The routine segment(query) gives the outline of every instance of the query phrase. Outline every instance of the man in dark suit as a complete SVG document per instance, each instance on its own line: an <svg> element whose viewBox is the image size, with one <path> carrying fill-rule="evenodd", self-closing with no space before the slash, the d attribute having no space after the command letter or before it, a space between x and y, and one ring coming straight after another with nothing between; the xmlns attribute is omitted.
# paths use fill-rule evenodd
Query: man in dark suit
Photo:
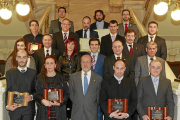
<svg viewBox="0 0 180 120"><path fill-rule="evenodd" d="M115 62L117 59L121 59L125 61L126 65L126 69L124 75L124 77L130 78L134 80L134 65L132 60L131 57L126 55L122 54L123 46L121 41L119 40L115 40L113 43L112 47L114 54L111 55L106 57L104 61L103 72L103 78L109 78L114 75L113 66Z"/></svg>
<svg viewBox="0 0 180 120"><path fill-rule="evenodd" d="M102 29L108 29L108 25L110 24L104 21L105 17L105 16L102 10L96 10L95 12L94 19L97 21L95 23L91 24L90 28L91 30Z"/></svg>
<svg viewBox="0 0 180 120"><path fill-rule="evenodd" d="M137 107L139 115L141 120L150 120L149 116L147 116L147 107L168 107L168 116L164 119L168 120L172 120L174 115L174 105L173 94L170 80L165 78L160 75L162 69L162 65L160 61L158 60L152 60L149 66L149 70L151 75L141 78L138 84L137 89L138 99L138 103Z"/></svg>
<svg viewBox="0 0 180 120"><path fill-rule="evenodd" d="M81 63L82 71L78 72L75 73L71 75L70 80L69 88L70 92L70 98L73 104L72 107L71 119L74 120L97 120L98 118L98 113L99 97L102 79L102 77L95 73L91 71L92 61L92 59L90 55L83 55L81 58Z"/></svg>
<svg viewBox="0 0 180 120"><path fill-rule="evenodd" d="M82 21L82 23L83 29L78 30L77 32L76 30L76 34L78 34L79 38L93 38L91 37L99 38L98 33L97 32L90 29L91 21L90 17L89 16L85 16Z"/></svg>
<svg viewBox="0 0 180 120"><path fill-rule="evenodd" d="M62 31L62 29L61 24L64 19L66 19L66 8L64 7L60 7L58 10L58 14L59 18L55 20L52 20L50 25L49 34L52 34L57 32ZM74 32L74 25L73 21L70 21L70 25L71 25L69 30L70 32Z"/></svg>
<svg viewBox="0 0 180 120"><path fill-rule="evenodd" d="M5 100L6 102L6 109L9 110L10 119L13 120L34 120L35 110L35 101L33 100L35 93L36 75L36 71L32 69L26 67L26 66L28 59L28 55L27 51L23 50L21 50L17 52L16 59L18 66L17 68L13 68L7 71L6 73L6 77L7 87ZM12 92L16 91L22 93L26 92L30 94L24 98L28 102L28 106L20 107L17 106L19 105L7 105L8 96L8 92Z"/></svg>
<svg viewBox="0 0 180 120"><path fill-rule="evenodd" d="M71 37L75 39L76 39L76 40L78 44L78 52L80 48L79 43L79 38L77 34L69 31L70 27L71 27L70 22L70 20L66 19L65 18L62 22L61 27L62 27L62 31L54 33L53 35L53 39L52 48L56 49L60 51L62 54L65 50L65 44L64 44L66 39L70 38Z"/></svg>
<svg viewBox="0 0 180 120"><path fill-rule="evenodd" d="M105 116L104 115L105 120L115 120L119 119L128 120L133 120L132 117L133 113L134 114L137 104L137 93L136 86L134 80L125 77L124 73L126 69L126 66L124 61L122 60L117 60L114 64L113 68L114 72L114 75L109 78L105 78L105 81L104 79L101 86L100 99L100 104ZM119 113L119 110L114 111L116 112L108 113L108 107L107 105L108 99L128 99L128 112L126 113Z"/></svg>
<svg viewBox="0 0 180 120"><path fill-rule="evenodd" d="M109 24L110 33L106 35L101 38L101 42L100 53L106 56L112 55L113 54L112 47L112 42L117 39L121 41L123 44L123 45L125 44L125 40L124 37L121 36L117 34L118 24L116 20L111 20Z"/></svg>
<svg viewBox="0 0 180 120"><path fill-rule="evenodd" d="M55 49L54 49L51 47L53 39L52 41L52 39L51 35L47 34L43 36L43 43L44 47L38 50L34 53L34 58L36 65L37 74L39 74L41 72L41 68L43 64L44 58L48 55L54 55L58 61L59 56L61 55L59 51Z"/></svg>
<svg viewBox="0 0 180 120"><path fill-rule="evenodd" d="M147 35L143 37L139 38L138 43L139 43L145 46L144 47L146 50L146 46L148 42L155 42L157 45L157 51L156 56L161 58L165 60L166 60L167 56L167 47L165 41L166 40L162 38L158 36L157 35L158 27L158 23L154 21L152 21L148 23L148 35Z"/></svg>
<svg viewBox="0 0 180 120"><path fill-rule="evenodd" d="M136 36L136 32L132 29L128 29L127 31L126 29L125 36L126 44L123 45L123 54L131 56L132 60L133 60L134 64L135 65L137 57L139 57L145 55L145 53L144 46L140 44L136 43L134 43L135 38Z"/></svg>

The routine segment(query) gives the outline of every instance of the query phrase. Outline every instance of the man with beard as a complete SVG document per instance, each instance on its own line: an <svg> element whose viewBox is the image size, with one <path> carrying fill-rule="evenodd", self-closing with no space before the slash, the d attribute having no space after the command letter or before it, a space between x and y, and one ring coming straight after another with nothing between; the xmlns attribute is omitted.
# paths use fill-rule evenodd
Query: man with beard
<svg viewBox="0 0 180 120"><path fill-rule="evenodd" d="M108 23L104 21L105 17L105 16L102 10L96 10L95 12L94 19L97 21L95 23L91 24L90 28L91 30L102 29L108 29L108 25L110 25Z"/></svg>
<svg viewBox="0 0 180 120"><path fill-rule="evenodd" d="M78 34L79 38L93 38L91 37L99 38L98 33L97 32L90 29L91 22L91 18L89 16L85 16L82 21L82 23L83 29L81 29L77 31L76 30L76 34Z"/></svg>
<svg viewBox="0 0 180 120"><path fill-rule="evenodd" d="M35 93L36 75L36 71L32 69L26 67L26 66L28 59L28 53L24 50L19 50L17 53L16 58L17 64L18 62L18 66L17 68L13 68L7 71L6 74L6 78L7 86L6 95L5 100L6 98L6 104L7 104L8 94L8 92L11 92L16 91L22 93L26 92L30 94L24 98L28 102L28 106L19 107L18 105L10 105L6 105L6 108L9 112L10 118L10 120L34 120L35 108L35 102L33 99L33 97Z"/></svg>
<svg viewBox="0 0 180 120"><path fill-rule="evenodd" d="M136 24L130 23L129 19L130 21L130 11L128 9L124 9L122 12L122 14L123 22L119 24L119 28L117 32L118 34L124 37L124 34L127 29L134 29L136 33L136 37L134 42L136 42L137 44L138 38L138 30Z"/></svg>
<svg viewBox="0 0 180 120"><path fill-rule="evenodd" d="M147 35L143 37L139 38L138 43L142 44L142 46L143 44L145 49L146 49L147 43L150 42L155 42L157 45L157 49L156 56L161 58L165 60L166 60L167 56L167 49L165 41L166 40L158 36L157 35L158 27L158 23L154 21L152 21L148 23L148 29L147 29L148 31L148 35Z"/></svg>

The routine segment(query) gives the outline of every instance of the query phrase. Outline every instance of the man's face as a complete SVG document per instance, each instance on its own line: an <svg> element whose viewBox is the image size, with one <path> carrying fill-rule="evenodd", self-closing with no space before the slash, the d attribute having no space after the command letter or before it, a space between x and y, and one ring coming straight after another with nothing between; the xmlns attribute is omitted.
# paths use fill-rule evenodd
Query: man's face
<svg viewBox="0 0 180 120"><path fill-rule="evenodd" d="M146 48L147 55L152 58L154 57L157 51L157 47L156 49L155 45L149 45L148 48Z"/></svg>
<svg viewBox="0 0 180 120"><path fill-rule="evenodd" d="M103 15L99 12L97 12L96 15L96 21L97 21L101 22L103 19Z"/></svg>
<svg viewBox="0 0 180 120"><path fill-rule="evenodd" d="M59 10L58 14L59 18L65 18L66 14L64 9L59 9Z"/></svg>
<svg viewBox="0 0 180 120"><path fill-rule="evenodd" d="M125 37L125 39L128 44L132 44L133 43L135 39L135 35L134 32L130 32L132 33L127 33Z"/></svg>
<svg viewBox="0 0 180 120"><path fill-rule="evenodd" d="M35 22L31 22L31 24L30 28L31 32L38 32L39 27L37 23Z"/></svg>
<svg viewBox="0 0 180 120"><path fill-rule="evenodd" d="M125 64L121 61L117 61L113 67L114 73L116 77L121 78L123 76L126 69Z"/></svg>
<svg viewBox="0 0 180 120"><path fill-rule="evenodd" d="M81 57L81 66L82 70L86 73L91 70L92 63L91 58L89 55L85 55Z"/></svg>
<svg viewBox="0 0 180 120"><path fill-rule="evenodd" d="M157 25L155 23L151 23L148 27L148 33L151 35L153 35L157 33L158 29Z"/></svg>
<svg viewBox="0 0 180 120"><path fill-rule="evenodd" d="M63 32L68 32L71 26L69 21L67 20L63 20L62 24L61 25Z"/></svg>
<svg viewBox="0 0 180 120"><path fill-rule="evenodd" d="M110 23L109 30L110 28L110 33L112 34L116 34L118 29L118 27L116 23L114 24Z"/></svg>
<svg viewBox="0 0 180 120"><path fill-rule="evenodd" d="M158 77L160 74L162 70L162 66L160 62L153 62L153 60L149 67L149 70L152 76L154 77Z"/></svg>
<svg viewBox="0 0 180 120"><path fill-rule="evenodd" d="M130 18L129 11L125 11L122 13L122 17L124 22L128 22Z"/></svg>
<svg viewBox="0 0 180 120"><path fill-rule="evenodd" d="M123 48L123 46L121 42L120 41L117 41L113 42L113 44L112 49L114 53L114 54L119 55L117 56L121 55Z"/></svg>
<svg viewBox="0 0 180 120"><path fill-rule="evenodd" d="M91 41L90 46L91 52L93 53L97 53L99 48L100 48L100 44L99 46L98 41Z"/></svg>
<svg viewBox="0 0 180 120"><path fill-rule="evenodd" d="M89 18L84 18L82 22L83 28L85 29L89 29L91 24L91 22Z"/></svg>
<svg viewBox="0 0 180 120"><path fill-rule="evenodd" d="M43 44L45 48L49 49L51 47L52 43L52 38L49 36L47 35L43 37Z"/></svg>
<svg viewBox="0 0 180 120"><path fill-rule="evenodd" d="M22 68L26 67L27 61L28 61L28 57L26 52L22 51L23 52L17 52L16 60L18 64L19 67Z"/></svg>

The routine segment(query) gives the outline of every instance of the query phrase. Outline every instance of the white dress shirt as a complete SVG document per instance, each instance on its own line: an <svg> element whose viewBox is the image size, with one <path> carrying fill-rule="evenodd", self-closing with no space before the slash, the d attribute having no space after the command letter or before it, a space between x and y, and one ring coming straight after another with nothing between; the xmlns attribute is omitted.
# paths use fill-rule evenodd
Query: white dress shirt
<svg viewBox="0 0 180 120"><path fill-rule="evenodd" d="M63 31L62 29L63 40L64 38L64 33L66 33L67 38L68 40L69 35L69 31L65 32Z"/></svg>
<svg viewBox="0 0 180 120"><path fill-rule="evenodd" d="M97 21L96 22L97 29L103 29L104 27L104 21L102 20L101 22Z"/></svg>
<svg viewBox="0 0 180 120"><path fill-rule="evenodd" d="M154 42L156 35L157 34L152 35L148 34L148 41L151 42L151 38L149 37L153 36L153 39L152 37L153 41Z"/></svg>
<svg viewBox="0 0 180 120"><path fill-rule="evenodd" d="M120 78L119 79L116 75L115 77L115 73L114 75L115 79L119 82L117 83L120 84L124 76L123 76Z"/></svg>
<svg viewBox="0 0 180 120"><path fill-rule="evenodd" d="M159 84L159 76L155 78L155 77L151 75L151 77L154 87L156 93L157 95L157 92ZM157 79L156 83L155 80L155 79Z"/></svg>
<svg viewBox="0 0 180 120"><path fill-rule="evenodd" d="M132 49L133 49L133 43L131 44L129 44L126 42L127 47L130 52L130 48L131 48L129 45L132 45Z"/></svg>
<svg viewBox="0 0 180 120"><path fill-rule="evenodd" d="M84 78L85 74L84 76L85 73L82 69L81 74L81 78L82 82L83 92L84 94ZM91 69L89 72L88 71L86 76L88 81L88 85L89 85L91 76Z"/></svg>
<svg viewBox="0 0 180 120"><path fill-rule="evenodd" d="M99 53L97 52L94 54L91 52L90 54L93 60L93 55L96 55L95 56L95 64L96 64L98 56Z"/></svg>
<svg viewBox="0 0 180 120"><path fill-rule="evenodd" d="M117 59L117 57L121 57L119 58L122 59L122 52L120 56L117 56L118 55L114 54L116 61Z"/></svg>
<svg viewBox="0 0 180 120"><path fill-rule="evenodd" d="M149 66L149 65L151 61L150 58L152 58L147 55L148 63L148 68ZM156 60L156 57L154 55L153 59Z"/></svg>
<svg viewBox="0 0 180 120"><path fill-rule="evenodd" d="M44 47L44 53L46 54L44 54L46 58L47 50L50 50L48 51L49 55L51 55L52 49L52 47L51 47L48 49Z"/></svg>
<svg viewBox="0 0 180 120"><path fill-rule="evenodd" d="M114 41L116 38L117 33L113 35L113 34L110 33L111 39L112 41L113 39L112 35L113 36L115 36Z"/></svg>
<svg viewBox="0 0 180 120"><path fill-rule="evenodd" d="M90 38L90 29L87 29L86 35L87 33L87 38ZM84 37L85 29L83 29L83 39Z"/></svg>

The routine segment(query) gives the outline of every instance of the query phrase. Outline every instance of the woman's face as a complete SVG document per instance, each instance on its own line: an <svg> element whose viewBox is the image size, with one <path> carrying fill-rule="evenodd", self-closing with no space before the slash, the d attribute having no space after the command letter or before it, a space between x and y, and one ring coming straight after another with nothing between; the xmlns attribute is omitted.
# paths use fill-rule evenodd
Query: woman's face
<svg viewBox="0 0 180 120"><path fill-rule="evenodd" d="M20 41L22 42L18 42L17 44L17 48L18 52L20 50L25 50L25 46L24 42Z"/></svg>
<svg viewBox="0 0 180 120"><path fill-rule="evenodd" d="M75 46L74 42L68 42L67 45L67 50L70 51L74 51Z"/></svg>
<svg viewBox="0 0 180 120"><path fill-rule="evenodd" d="M47 72L51 72L55 71L56 65L54 59L50 58L49 58L47 59L46 59L45 63L45 67L47 70Z"/></svg>

